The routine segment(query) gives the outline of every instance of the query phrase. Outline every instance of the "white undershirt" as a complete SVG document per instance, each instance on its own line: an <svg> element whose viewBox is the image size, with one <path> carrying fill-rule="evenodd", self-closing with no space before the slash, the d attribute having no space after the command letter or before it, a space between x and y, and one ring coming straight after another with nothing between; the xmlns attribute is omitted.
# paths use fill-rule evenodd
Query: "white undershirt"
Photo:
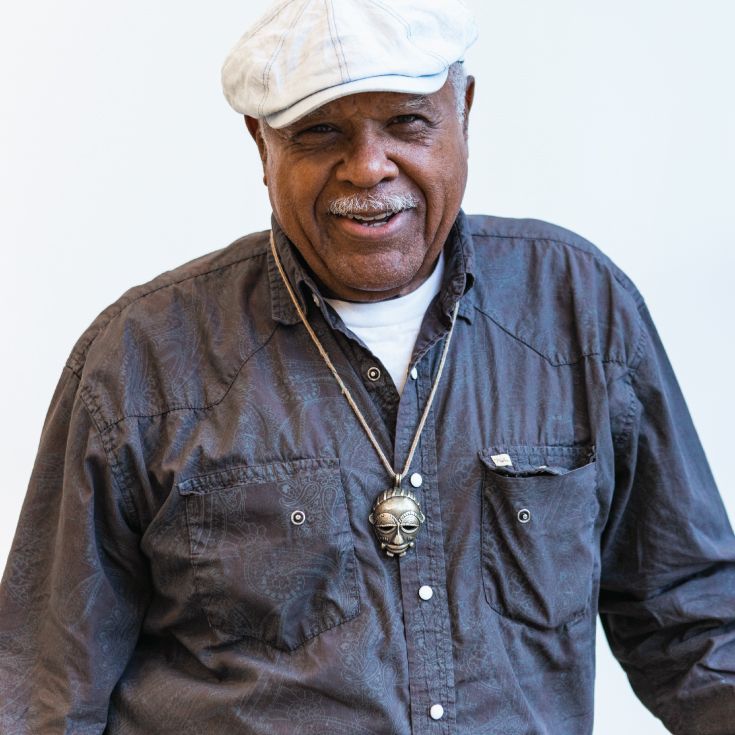
<svg viewBox="0 0 735 735"><path fill-rule="evenodd" d="M431 302L441 289L444 269L444 259L441 253L434 271L424 284L408 295L381 302L371 303L348 302L332 299L325 299L338 313L347 327L364 342L374 355L378 357L390 374L401 395L407 378L407 372L417 337L426 311Z"/></svg>

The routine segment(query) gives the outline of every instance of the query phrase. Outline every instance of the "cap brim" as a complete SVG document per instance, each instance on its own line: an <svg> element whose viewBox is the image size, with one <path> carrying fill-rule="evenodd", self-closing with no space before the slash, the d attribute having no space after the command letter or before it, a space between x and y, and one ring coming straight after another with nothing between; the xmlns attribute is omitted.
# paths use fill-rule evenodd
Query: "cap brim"
<svg viewBox="0 0 735 735"><path fill-rule="evenodd" d="M356 80L322 90L301 100L285 110L280 111L266 117L266 121L270 127L277 129L285 127L297 121L304 116L324 105L341 97L360 93L381 91L424 95L434 93L443 87L447 79L448 69L440 73L432 76L411 77L394 75L379 76Z"/></svg>

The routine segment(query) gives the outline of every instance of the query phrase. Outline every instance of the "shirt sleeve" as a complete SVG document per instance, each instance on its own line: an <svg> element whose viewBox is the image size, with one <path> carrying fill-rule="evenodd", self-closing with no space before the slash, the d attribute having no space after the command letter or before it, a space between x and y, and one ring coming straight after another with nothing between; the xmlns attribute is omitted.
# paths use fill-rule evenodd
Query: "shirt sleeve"
<svg viewBox="0 0 735 735"><path fill-rule="evenodd" d="M110 694L128 662L136 643L149 594L148 572L131 516L131 509L117 488L100 435L78 393L79 378L67 367L58 386L43 429L40 447L0 590L0 732L15 735L85 734L102 733L106 726Z"/></svg>
<svg viewBox="0 0 735 735"><path fill-rule="evenodd" d="M623 666L638 697L672 732L689 735L731 735L735 730L735 537L677 381L647 310L641 306L644 328L643 358L626 379L630 400L626 427L616 443L615 494L602 542L600 614L612 651Z"/></svg>

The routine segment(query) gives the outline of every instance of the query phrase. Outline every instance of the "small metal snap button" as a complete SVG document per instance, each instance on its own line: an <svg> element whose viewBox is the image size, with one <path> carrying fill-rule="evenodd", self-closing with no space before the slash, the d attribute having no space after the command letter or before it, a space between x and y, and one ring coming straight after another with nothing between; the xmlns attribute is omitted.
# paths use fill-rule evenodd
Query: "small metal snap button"
<svg viewBox="0 0 735 735"><path fill-rule="evenodd" d="M304 511L296 510L291 515L291 522L295 525L300 526L305 522L306 518Z"/></svg>
<svg viewBox="0 0 735 735"><path fill-rule="evenodd" d="M528 523L531 519L531 512L527 509L520 509L517 515L519 522L524 523L522 524Z"/></svg>
<svg viewBox="0 0 735 735"><path fill-rule="evenodd" d="M418 372L416 367L414 367L410 372L410 377L414 380L416 380L418 377Z"/></svg>
<svg viewBox="0 0 735 735"><path fill-rule="evenodd" d="M374 382L380 379L381 375L381 371L376 367L372 367L367 370L367 375L370 380Z"/></svg>

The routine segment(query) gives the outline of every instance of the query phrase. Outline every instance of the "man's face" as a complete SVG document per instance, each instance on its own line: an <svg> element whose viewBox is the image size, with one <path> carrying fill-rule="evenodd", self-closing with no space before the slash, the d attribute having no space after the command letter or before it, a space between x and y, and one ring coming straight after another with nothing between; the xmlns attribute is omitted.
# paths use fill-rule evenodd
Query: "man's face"
<svg viewBox="0 0 735 735"><path fill-rule="evenodd" d="M449 81L439 92L423 97L398 93L374 92L348 95L322 107L290 126L276 130L248 116L246 122L259 147L273 211L285 233L301 253L327 295L354 301L379 301L408 293L418 287L430 274L460 208L467 177L467 127L462 125L456 110L456 95ZM468 115L474 92L474 81L470 77L465 101Z"/></svg>

